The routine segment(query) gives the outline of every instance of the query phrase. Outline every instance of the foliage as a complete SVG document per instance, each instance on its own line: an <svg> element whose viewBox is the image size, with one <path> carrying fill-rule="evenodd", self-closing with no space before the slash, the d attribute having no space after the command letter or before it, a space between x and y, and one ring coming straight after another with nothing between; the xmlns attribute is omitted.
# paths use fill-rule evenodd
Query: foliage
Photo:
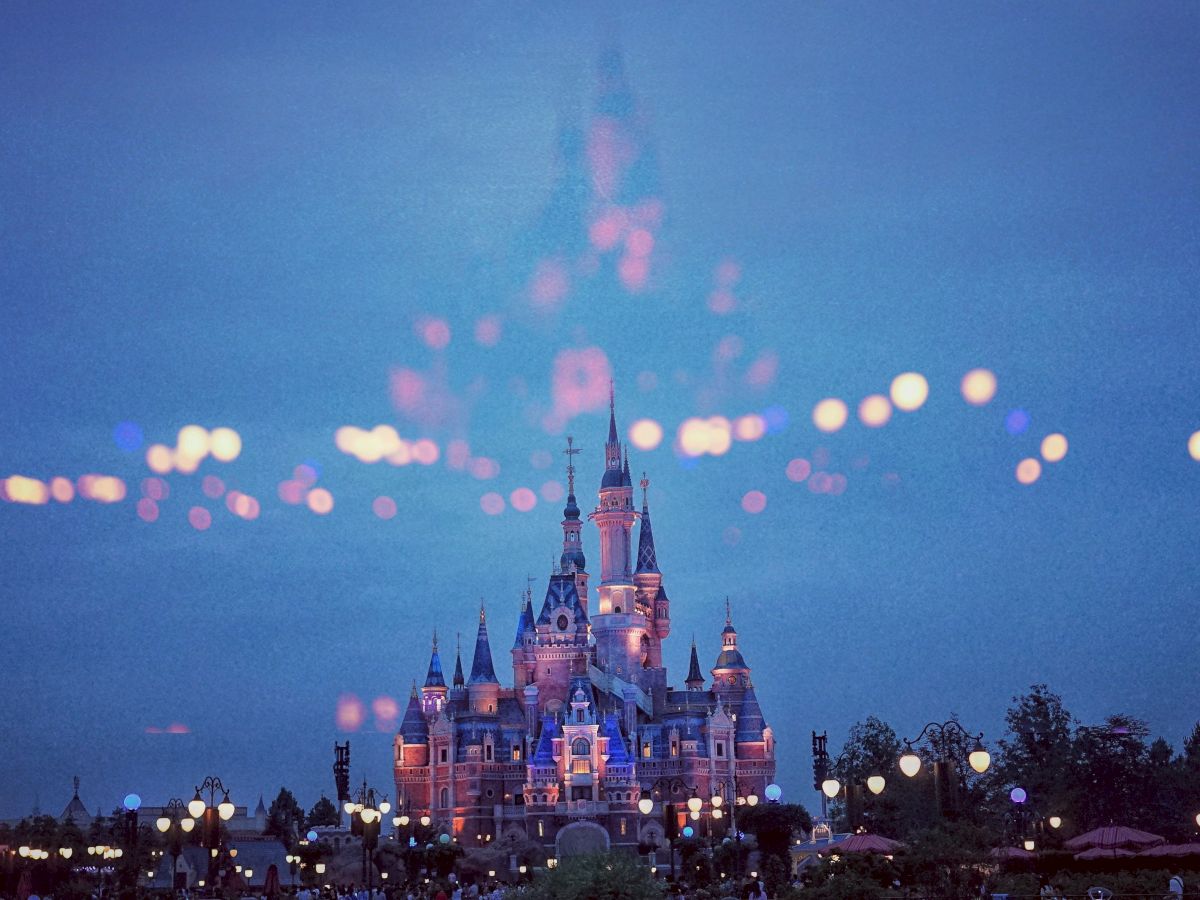
<svg viewBox="0 0 1200 900"><path fill-rule="evenodd" d="M811 817L805 808L799 804L761 803L753 807L747 806L739 807L736 816L739 830L754 834L763 856L773 856L790 861L790 847L795 836L808 834L812 826Z"/></svg>
<svg viewBox="0 0 1200 900"><path fill-rule="evenodd" d="M962 822L947 822L912 835L894 860L901 884L910 887L915 886L933 896L958 897L975 896L983 879L981 873L989 863L989 852L994 842L994 836L984 829Z"/></svg>
<svg viewBox="0 0 1200 900"><path fill-rule="evenodd" d="M527 900L648 900L664 897L663 888L632 855L619 853L611 853L572 857L562 860L557 867L538 874L531 885L521 896Z"/></svg>
<svg viewBox="0 0 1200 900"><path fill-rule="evenodd" d="M822 860L808 873L804 889L793 893L781 892L778 897L798 900L816 898L820 900L851 900L855 898L874 898L883 896L883 892L890 888L897 876L897 871L893 862L877 855L849 854L836 859L830 858Z"/></svg>
<svg viewBox="0 0 1200 900"><path fill-rule="evenodd" d="M305 827L310 828L321 826L337 826L339 821L338 809L334 803L326 797L322 795L309 812L305 820Z"/></svg>
<svg viewBox="0 0 1200 900"><path fill-rule="evenodd" d="M303 809L289 789L281 788L277 797L271 804L268 813L267 822L264 833L278 837L281 841L290 846L304 828L305 814Z"/></svg>

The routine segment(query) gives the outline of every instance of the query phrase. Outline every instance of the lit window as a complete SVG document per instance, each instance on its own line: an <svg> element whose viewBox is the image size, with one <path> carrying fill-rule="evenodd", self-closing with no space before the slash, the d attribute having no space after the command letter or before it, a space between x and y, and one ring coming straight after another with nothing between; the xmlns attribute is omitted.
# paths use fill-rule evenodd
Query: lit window
<svg viewBox="0 0 1200 900"><path fill-rule="evenodd" d="M544 820L538 820L538 837L544 837Z"/></svg>
<svg viewBox="0 0 1200 900"><path fill-rule="evenodd" d="M521 749L519 745L513 745L512 750L512 761L521 761Z"/></svg>
<svg viewBox="0 0 1200 900"><path fill-rule="evenodd" d="M643 754L642 754L644 758L650 758L652 754L651 742L645 742L643 745Z"/></svg>
<svg viewBox="0 0 1200 900"><path fill-rule="evenodd" d="M590 770L590 761L586 758L581 758L573 760L572 772L575 774L587 774Z"/></svg>
<svg viewBox="0 0 1200 900"><path fill-rule="evenodd" d="M626 835L627 831L627 825L626 820L623 816L619 821L619 831L622 836Z"/></svg>

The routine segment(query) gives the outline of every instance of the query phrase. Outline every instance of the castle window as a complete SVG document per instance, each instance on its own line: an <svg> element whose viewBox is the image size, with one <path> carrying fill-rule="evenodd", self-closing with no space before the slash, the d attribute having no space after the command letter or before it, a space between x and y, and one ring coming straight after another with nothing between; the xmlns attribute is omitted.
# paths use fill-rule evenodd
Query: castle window
<svg viewBox="0 0 1200 900"><path fill-rule="evenodd" d="M448 762L448 752L447 748L440 748L440 762L444 764Z"/></svg>
<svg viewBox="0 0 1200 900"><path fill-rule="evenodd" d="M576 739L572 745L572 755L577 756L585 757L590 756L590 744L586 739L581 737Z"/></svg>
<svg viewBox="0 0 1200 900"><path fill-rule="evenodd" d="M679 754L679 749L678 742L672 739L670 746L670 755L673 757L677 757Z"/></svg>
<svg viewBox="0 0 1200 900"><path fill-rule="evenodd" d="M545 833L544 824L544 820L539 819L537 827L538 835L540 837L544 837Z"/></svg>
<svg viewBox="0 0 1200 900"><path fill-rule="evenodd" d="M485 752L485 760L490 762L493 761L493 747L491 743L487 743L484 748Z"/></svg>
<svg viewBox="0 0 1200 900"><path fill-rule="evenodd" d="M716 756L722 759L725 755L725 746L724 742L716 742Z"/></svg>
<svg viewBox="0 0 1200 900"><path fill-rule="evenodd" d="M627 822L626 818L622 817L619 821L619 831L622 836L626 835L627 831Z"/></svg>
<svg viewBox="0 0 1200 900"><path fill-rule="evenodd" d="M519 745L515 744L512 747L512 761L521 761L521 749Z"/></svg>
<svg viewBox="0 0 1200 900"><path fill-rule="evenodd" d="M449 807L449 793L448 788L443 787L440 792L440 806L444 808Z"/></svg>
<svg viewBox="0 0 1200 900"><path fill-rule="evenodd" d="M575 774L586 774L590 772L590 762L586 757L573 760L572 771Z"/></svg>
<svg viewBox="0 0 1200 900"><path fill-rule="evenodd" d="M643 758L651 758L652 754L652 746L650 742L643 742L642 752Z"/></svg>

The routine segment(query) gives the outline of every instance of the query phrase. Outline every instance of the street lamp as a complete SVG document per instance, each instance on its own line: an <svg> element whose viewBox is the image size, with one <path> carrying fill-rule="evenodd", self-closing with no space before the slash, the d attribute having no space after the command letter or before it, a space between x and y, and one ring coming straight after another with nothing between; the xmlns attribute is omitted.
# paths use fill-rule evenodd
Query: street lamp
<svg viewBox="0 0 1200 900"><path fill-rule="evenodd" d="M173 797L163 809L163 814L156 821L156 827L159 832L168 835L169 845L173 861L170 880L172 894L175 890L175 881L178 868L178 858L182 850L183 834L192 832L195 825L195 819L183 813L190 812L181 799Z"/></svg>
<svg viewBox="0 0 1200 900"><path fill-rule="evenodd" d="M371 855L377 846L382 817L392 808L385 795L379 795L378 799L374 788L369 787L365 779L354 798L346 801L343 808L351 820L351 833L362 838L362 877L369 893L372 886L372 873L373 863L369 865Z"/></svg>
<svg viewBox="0 0 1200 900"><path fill-rule="evenodd" d="M905 739L905 750L899 760L900 770L909 778L915 777L921 769L922 761L912 746L928 736L937 758L934 765L935 795L939 811L946 814L944 794L949 794L952 802L957 790L959 781L965 782L965 775L957 768L960 764L952 752L951 739L956 738L963 741L973 741L972 749L967 753L967 762L972 770L978 774L984 774L990 767L991 757L982 744L983 733L971 734L956 720L952 719L941 723L929 722L914 740ZM958 780L951 780L949 771L952 763L959 776Z"/></svg>
<svg viewBox="0 0 1200 900"><path fill-rule="evenodd" d="M196 787L194 797L187 805L187 810L191 819L201 821L201 838L200 845L210 850L210 855L207 880L211 885L216 883L222 846L220 830L222 821L228 821L235 814L235 807L229 796L229 792L218 776L207 776L200 785ZM219 802L216 800L219 792L223 798ZM203 796L205 792L208 796L207 803ZM174 884L174 874L172 874L172 884Z"/></svg>

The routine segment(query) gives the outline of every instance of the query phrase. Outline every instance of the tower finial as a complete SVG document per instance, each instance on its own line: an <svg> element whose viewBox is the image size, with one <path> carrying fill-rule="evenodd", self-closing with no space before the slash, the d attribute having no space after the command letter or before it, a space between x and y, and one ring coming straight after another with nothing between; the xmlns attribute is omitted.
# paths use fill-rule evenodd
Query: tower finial
<svg viewBox="0 0 1200 900"><path fill-rule="evenodd" d="M728 594L725 599L726 613L726 625L729 626L732 624L731 619L731 606Z"/></svg>
<svg viewBox="0 0 1200 900"><path fill-rule="evenodd" d="M80 783L80 779L77 774L73 779L74 795L77 799L79 790Z"/></svg>
<svg viewBox="0 0 1200 900"><path fill-rule="evenodd" d="M640 486L643 491L643 507L644 509L648 506L647 499L647 490L650 483L646 475L645 471L643 471Z"/></svg>
<svg viewBox="0 0 1200 900"><path fill-rule="evenodd" d="M486 617L483 598L481 596L480 603L480 622L483 623L486 621Z"/></svg>
<svg viewBox="0 0 1200 900"><path fill-rule="evenodd" d="M438 638L436 626L433 630L432 643L432 652L437 654L438 648Z"/></svg>
<svg viewBox="0 0 1200 900"><path fill-rule="evenodd" d="M573 462L573 456L579 454L581 450L573 448L573 436L567 435L567 448L563 453L568 456L567 472L568 480L568 495L574 495L574 482L575 468Z"/></svg>

